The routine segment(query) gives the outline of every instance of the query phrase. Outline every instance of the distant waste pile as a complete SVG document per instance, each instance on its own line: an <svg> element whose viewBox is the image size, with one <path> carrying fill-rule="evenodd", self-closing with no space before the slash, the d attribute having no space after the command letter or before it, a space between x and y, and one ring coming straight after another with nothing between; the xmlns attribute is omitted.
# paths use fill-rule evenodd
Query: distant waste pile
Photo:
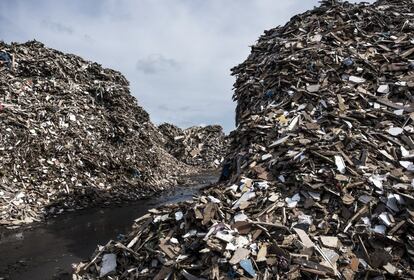
<svg viewBox="0 0 414 280"><path fill-rule="evenodd" d="M75 279L96 279L99 275L105 279L238 279L387 279L391 278L412 279L414 260L414 173L414 6L411 0L386 1L382 0L371 5L324 1L320 7L294 17L284 26L267 31L257 42L246 61L233 69L236 78L234 98L237 102L237 130L232 133L232 143L227 161L230 165L230 182L211 188L193 201L161 207L136 220L132 230L124 239L112 241L97 249L90 262L78 264Z"/></svg>
<svg viewBox="0 0 414 280"><path fill-rule="evenodd" d="M217 125L199 126L194 126L186 129L182 129L172 124L165 123L157 127L164 136L165 149L171 154L179 160L189 165L194 166L201 167L204 169L214 169L219 167L223 160L226 154L228 143L227 137L225 135L221 126Z"/></svg>
<svg viewBox="0 0 414 280"><path fill-rule="evenodd" d="M45 214L55 214L65 208L71 209L84 207L100 201L115 201L119 199L136 199L168 185L175 184L178 176L195 170L170 155L164 148L159 139L160 131L150 122L148 113L137 105L135 98L130 94L127 80L118 72L103 68L98 64L86 61L75 55L64 54L58 51L44 47L41 43L33 41L24 44L0 45L0 224L13 225L30 222L38 219Z"/></svg>

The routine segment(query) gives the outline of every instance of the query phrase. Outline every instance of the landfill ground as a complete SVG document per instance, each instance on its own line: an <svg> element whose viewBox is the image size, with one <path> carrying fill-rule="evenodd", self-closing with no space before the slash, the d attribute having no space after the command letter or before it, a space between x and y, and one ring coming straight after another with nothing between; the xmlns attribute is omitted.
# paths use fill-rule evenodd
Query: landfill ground
<svg viewBox="0 0 414 280"><path fill-rule="evenodd" d="M72 279L72 264L89 257L90 253L99 244L105 244L108 239L115 239L128 231L134 219L144 214L148 209L169 203L174 203L192 198L201 189L217 181L218 176L217 172L204 172L190 178L193 183L189 185L179 186L150 199L127 203L123 205L104 207L98 207L65 214L50 219L45 223L38 223L12 231L6 231L0 232L0 279L27 280Z"/></svg>
<svg viewBox="0 0 414 280"><path fill-rule="evenodd" d="M380 0L372 4L322 0L318 7L293 17L284 25L265 31L255 44L246 60L231 70L235 78L233 98L236 103L236 128L227 138L219 127L181 129L169 124L155 126L129 92L128 82L120 73L43 46L37 42L3 46L0 88L5 94L0 112L5 148L0 149L0 222L12 227L31 223L43 215L90 206L96 198L122 201L131 196L165 191L164 183L177 181L178 176L209 167L221 167L220 179L216 184L202 190L191 199L182 201L183 193L166 200L171 203L155 203L144 213L141 201L136 213L127 206L111 210L122 216L111 221L118 222L125 217L132 226L123 225L118 232L109 224L110 236L97 236L106 230L93 225L94 218L103 213L103 219L111 214L92 210L92 216L73 216L85 218L79 231L72 235L67 225L57 228L71 236L80 236L79 248L86 254L62 254L61 245L71 251L67 240L58 240L53 244L53 235L39 227L39 242L29 240L30 250L46 257L55 244L61 261L73 263L73 274L56 270L61 264L51 266L54 260L35 260L25 278L41 277L41 261L47 262L44 278L57 273L57 279L72 276L72 280L130 280L134 279L185 280L356 279L414 279L414 0ZM18 232L1 239L18 253L19 248L12 243L30 238L31 234ZM28 263L15 258L5 271L23 276L21 267ZM77 115L71 114L71 103L77 103ZM14 254L0 256L8 260Z"/></svg>
<svg viewBox="0 0 414 280"><path fill-rule="evenodd" d="M171 141L151 121L149 115L138 103L136 99L130 92L129 83L121 73L71 54L66 54L35 41L7 44L0 40L0 227L12 228L42 220L52 215L105 203L141 199L178 184L183 176L196 173L209 167L219 167L226 149L223 145L224 134L220 126L215 126L213 130L207 127L198 127L194 133L186 133L186 142L179 145L185 154L178 153L179 159L167 151L168 147L176 145L175 140ZM187 157L195 157L191 162Z"/></svg>
<svg viewBox="0 0 414 280"><path fill-rule="evenodd" d="M279 279L414 279L414 7L413 0L380 0L372 4L326 0L313 9L293 17L284 25L265 31L255 44L246 60L231 70L235 78L233 98L236 102L236 128L230 135L230 147L223 166L223 182L203 192L192 201L159 207L136 220L123 240L109 240L105 246L97 247L89 259L77 265L74 275L75 280L185 279L190 280L210 279L219 280L248 279L262 280Z"/></svg>

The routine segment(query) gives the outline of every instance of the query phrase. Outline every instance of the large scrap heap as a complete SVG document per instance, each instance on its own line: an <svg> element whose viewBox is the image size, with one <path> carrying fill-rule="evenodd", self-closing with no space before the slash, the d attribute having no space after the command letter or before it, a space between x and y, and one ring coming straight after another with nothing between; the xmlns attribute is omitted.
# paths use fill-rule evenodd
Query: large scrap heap
<svg viewBox="0 0 414 280"><path fill-rule="evenodd" d="M246 61L232 70L237 78L234 97L237 102L237 130L232 133L232 146L227 161L230 166L230 181L206 191L193 201L161 207L136 220L132 230L124 239L112 241L97 250L90 262L78 265L75 279L95 279L99 276L115 279L301 279L335 278L342 279L383 279L391 277L414 278L414 200L413 196L414 126L414 6L411 0L387 1L383 0L371 5L324 1L320 7L294 17L284 26L267 31L259 40Z"/></svg>
<svg viewBox="0 0 414 280"><path fill-rule="evenodd" d="M167 123L157 126L164 137L165 149L179 160L189 165L200 167L204 169L215 169L219 167L223 160L227 150L228 140L221 126L217 125L197 126L190 127L186 129L181 129L178 127Z"/></svg>
<svg viewBox="0 0 414 280"><path fill-rule="evenodd" d="M29 42L24 44L0 45L0 224L13 225L32 222L48 214L54 214L66 208L70 209L83 207L102 201L112 201L141 197L164 186L174 184L178 174L184 174L191 169L166 152L160 142L158 129L150 122L148 114L139 106L129 91L128 81L118 72L103 68L98 64L86 61L77 56L66 54L44 47L40 42Z"/></svg>

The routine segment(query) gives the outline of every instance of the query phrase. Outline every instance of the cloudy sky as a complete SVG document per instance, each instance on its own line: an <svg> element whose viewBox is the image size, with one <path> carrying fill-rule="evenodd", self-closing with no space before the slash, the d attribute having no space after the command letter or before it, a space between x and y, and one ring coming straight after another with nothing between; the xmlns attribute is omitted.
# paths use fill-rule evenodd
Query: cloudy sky
<svg viewBox="0 0 414 280"><path fill-rule="evenodd" d="M130 80L132 93L137 97L138 101L151 115L152 120L156 123L169 122L185 127L201 124L220 124L229 132L234 126L234 104L231 98L234 78L230 76L230 68L243 61L250 52L249 46L253 45L263 30L284 24L293 15L311 8L317 4L317 0L124 0L0 0L0 40L22 42L33 39L43 42L48 46L62 51L76 54L122 72Z"/></svg>

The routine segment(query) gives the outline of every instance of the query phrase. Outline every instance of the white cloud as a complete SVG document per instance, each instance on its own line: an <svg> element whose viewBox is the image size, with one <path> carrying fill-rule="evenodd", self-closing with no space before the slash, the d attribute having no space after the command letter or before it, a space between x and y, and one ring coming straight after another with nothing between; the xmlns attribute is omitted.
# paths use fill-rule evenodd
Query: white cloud
<svg viewBox="0 0 414 280"><path fill-rule="evenodd" d="M7 41L26 41L34 38L51 47L67 52L74 53L120 71L130 80L132 93L137 97L140 104L148 111L155 122L171 122L181 126L188 126L203 123L220 123L228 131L233 128L235 104L231 102L233 78L230 74L230 68L242 62L250 52L250 47L265 30L285 23L291 16L317 5L317 0L283 0L279 1L269 0L134 0L64 0L60 1L48 0L1 0L0 5L0 39Z"/></svg>

